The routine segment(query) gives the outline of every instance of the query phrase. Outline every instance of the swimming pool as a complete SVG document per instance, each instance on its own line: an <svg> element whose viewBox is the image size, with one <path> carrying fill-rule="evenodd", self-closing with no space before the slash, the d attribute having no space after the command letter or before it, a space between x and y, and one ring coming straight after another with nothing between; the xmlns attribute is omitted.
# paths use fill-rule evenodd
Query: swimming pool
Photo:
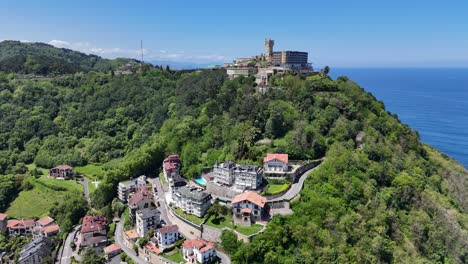
<svg viewBox="0 0 468 264"><path fill-rule="evenodd" d="M199 184L202 185L206 185L206 180L203 178L196 178L194 181Z"/></svg>

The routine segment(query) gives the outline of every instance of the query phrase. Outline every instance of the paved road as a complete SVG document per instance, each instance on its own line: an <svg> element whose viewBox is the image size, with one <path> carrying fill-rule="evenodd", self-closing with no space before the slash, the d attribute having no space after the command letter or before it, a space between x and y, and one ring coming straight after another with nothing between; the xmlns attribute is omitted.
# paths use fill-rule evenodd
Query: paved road
<svg viewBox="0 0 468 264"><path fill-rule="evenodd" d="M123 229L121 221L120 221L116 223L115 238L115 242L120 245L122 249L127 255L127 256L131 257L132 260L139 264L147 264L147 262L142 259L136 255L136 254L132 249L128 248L124 242L123 233Z"/></svg>
<svg viewBox="0 0 468 264"><path fill-rule="evenodd" d="M83 185L84 189L84 193L87 201L89 205L90 206L91 206L91 202L90 195L88 187L88 181L86 177L84 175L83 177L83 181L80 183Z"/></svg>
<svg viewBox="0 0 468 264"><path fill-rule="evenodd" d="M160 209L161 215L162 217L167 224L172 224L168 216L168 210L164 192L159 178L154 178L156 179L149 179L148 181L152 183L152 184L156 186L158 193L158 200L160 204L159 211ZM186 229L184 229L182 225L188 225L182 221L180 221L179 226L179 232L186 238L191 238L195 235L189 233ZM217 250L217 254L222 264L227 264L231 263L230 258L225 254L224 253Z"/></svg>
<svg viewBox="0 0 468 264"><path fill-rule="evenodd" d="M324 162L323 160L320 164L313 168L303 173L300 177L298 181L298 182L292 184L288 191L279 197L271 199L270 198L269 200L267 196L268 203L269 202L281 201L285 199L290 200L297 196L302 189L305 180L310 173L321 166Z"/></svg>
<svg viewBox="0 0 468 264"><path fill-rule="evenodd" d="M73 242L77 232L80 229L81 225L78 225L69 233L64 243L63 248L62 254L61 258L59 262L61 264L70 264L73 251L71 247L70 246L71 242Z"/></svg>

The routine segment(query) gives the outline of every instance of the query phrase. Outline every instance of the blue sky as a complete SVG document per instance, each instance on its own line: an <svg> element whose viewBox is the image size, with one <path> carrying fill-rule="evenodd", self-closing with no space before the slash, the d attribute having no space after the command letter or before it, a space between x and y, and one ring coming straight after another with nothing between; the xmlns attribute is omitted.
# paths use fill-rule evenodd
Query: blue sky
<svg viewBox="0 0 468 264"><path fill-rule="evenodd" d="M468 66L468 0L451 0L439 1L427 0L357 1L272 1L245 0L227 1L193 1L189 0L153 1L87 0L73 1L43 0L39 1L7 0L0 2L0 40L9 39L50 43L57 46L70 48L107 57L138 57L140 40L144 40L145 56L148 60L165 60L207 63L212 62L227 62L236 57L243 57L262 53L264 37L275 38L275 50L301 50L309 52L309 60L318 66L327 65L334 67L362 67L415 66L437 67L442 66Z"/></svg>

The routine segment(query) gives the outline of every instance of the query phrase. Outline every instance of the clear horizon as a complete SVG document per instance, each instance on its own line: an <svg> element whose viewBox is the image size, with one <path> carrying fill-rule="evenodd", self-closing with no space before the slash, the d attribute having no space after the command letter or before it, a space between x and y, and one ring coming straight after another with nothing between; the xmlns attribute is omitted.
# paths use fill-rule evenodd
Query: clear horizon
<svg viewBox="0 0 468 264"><path fill-rule="evenodd" d="M250 2L241 0L234 5L229 5L215 1L191 2L173 1L169 3L162 1L143 1L137 4L126 2L105 1L93 2L88 0L77 2L66 2L51 0L38 2L23 0L0 4L0 25L7 25L1 29L0 40L15 40L48 43L52 45L98 55L107 58L123 57L140 58L140 40L144 41L145 61L167 61L186 63L210 64L228 62L237 57L253 56L263 52L265 38L270 37L275 40L275 50L299 50L309 52L309 59L317 68L328 64L332 67L384 68L389 67L468 67L468 35L463 33L468 25L468 18L463 11L468 9L468 3L463 1L448 1L451 3L395 0L390 3L336 1L332 5L319 1L298 1L293 4L279 4L263 1Z"/></svg>

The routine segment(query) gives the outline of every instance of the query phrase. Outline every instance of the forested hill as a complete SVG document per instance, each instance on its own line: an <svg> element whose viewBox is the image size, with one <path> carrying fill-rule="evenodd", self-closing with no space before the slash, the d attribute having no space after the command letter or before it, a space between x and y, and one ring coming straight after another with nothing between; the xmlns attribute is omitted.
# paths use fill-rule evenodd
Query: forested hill
<svg viewBox="0 0 468 264"><path fill-rule="evenodd" d="M286 217L275 216L264 233L256 237L250 245L231 241L222 244L236 263L466 263L468 256L468 211L467 193L468 172L453 160L419 141L418 133L401 123L396 116L386 112L383 104L346 77L333 80L326 76L305 77L290 75L272 80L273 88L264 94L257 92L252 78L236 78L228 81L223 70L207 70L185 74L161 69L148 69L140 74L117 76L103 72L79 73L63 77L44 80L18 80L12 75L0 74L0 175L0 211L8 208L17 191L26 188L20 184L34 175L24 164L32 164L45 168L64 163L74 166L92 164L102 168L101 183L92 198L94 208L108 214L115 208L110 205L116 194L117 181L144 174L157 176L164 156L179 152L183 165L182 172L187 177L198 175L203 168L212 166L215 161L228 160L260 164L266 152L287 152L291 159L312 159L328 157L321 167L309 176L299 199L291 204L294 214ZM63 204L54 204L51 212L65 211ZM66 220L69 228L78 221L74 218ZM61 223L61 216L52 215Z"/></svg>
<svg viewBox="0 0 468 264"><path fill-rule="evenodd" d="M46 75L53 74L61 74L81 72L87 72L91 70L100 71L108 71L131 61L131 59L117 59L113 60L105 59L95 55L88 55L80 52L62 48L57 48L51 45L43 43L33 43L14 41L2 41L0 44L0 71L9 73L34 74Z"/></svg>

